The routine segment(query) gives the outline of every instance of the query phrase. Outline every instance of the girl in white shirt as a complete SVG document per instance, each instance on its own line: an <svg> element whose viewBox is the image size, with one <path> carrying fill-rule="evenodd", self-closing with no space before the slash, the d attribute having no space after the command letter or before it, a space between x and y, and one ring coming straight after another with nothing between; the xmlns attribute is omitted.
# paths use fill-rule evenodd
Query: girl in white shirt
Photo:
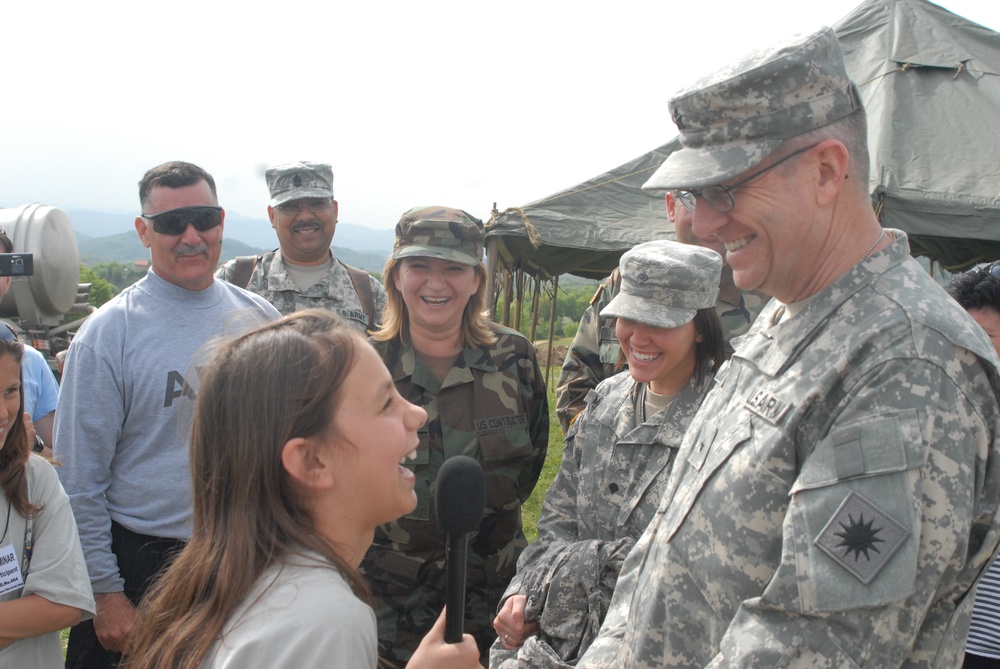
<svg viewBox="0 0 1000 669"><path fill-rule="evenodd" d="M305 310L260 327L220 346L202 375L192 428L191 450L194 514L192 539L153 588L143 604L127 666L160 669L208 667L377 667L376 620L357 567L370 545L375 527L411 511L416 503L413 474L401 465L415 450L426 413L400 397L385 367L365 338L325 310ZM471 635L458 644L445 644L443 617L425 639L407 667L478 668L478 651Z"/></svg>

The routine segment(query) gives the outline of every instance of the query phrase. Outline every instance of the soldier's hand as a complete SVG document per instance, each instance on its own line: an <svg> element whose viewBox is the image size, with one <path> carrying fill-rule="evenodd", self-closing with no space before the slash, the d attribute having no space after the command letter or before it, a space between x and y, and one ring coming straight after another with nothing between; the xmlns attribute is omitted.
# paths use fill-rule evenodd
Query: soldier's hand
<svg viewBox="0 0 1000 669"><path fill-rule="evenodd" d="M518 594L510 597L505 600L493 623L494 628L502 645L509 650L514 650L520 648L528 637L538 631L539 625L538 621L530 622L525 621L525 608L527 601L527 596Z"/></svg>

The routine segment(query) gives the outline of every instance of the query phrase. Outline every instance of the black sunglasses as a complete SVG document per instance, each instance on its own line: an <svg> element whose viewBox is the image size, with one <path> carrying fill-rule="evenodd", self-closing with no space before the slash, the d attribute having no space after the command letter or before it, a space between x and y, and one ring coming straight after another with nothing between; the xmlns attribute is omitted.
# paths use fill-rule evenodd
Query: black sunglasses
<svg viewBox="0 0 1000 669"><path fill-rule="evenodd" d="M983 266L978 268L978 271L989 274L995 278L1000 279L1000 261L996 261Z"/></svg>
<svg viewBox="0 0 1000 669"><path fill-rule="evenodd" d="M19 342L17 335L13 329L9 324L5 323L0 323L4 327L0 327L0 340L12 342Z"/></svg>
<svg viewBox="0 0 1000 669"><path fill-rule="evenodd" d="M188 224L193 225L197 231L202 232L209 230L221 224L223 208L210 205L182 207L151 215L141 214L142 217L152 221L154 231L161 234L172 235L179 235L184 233L187 228Z"/></svg>

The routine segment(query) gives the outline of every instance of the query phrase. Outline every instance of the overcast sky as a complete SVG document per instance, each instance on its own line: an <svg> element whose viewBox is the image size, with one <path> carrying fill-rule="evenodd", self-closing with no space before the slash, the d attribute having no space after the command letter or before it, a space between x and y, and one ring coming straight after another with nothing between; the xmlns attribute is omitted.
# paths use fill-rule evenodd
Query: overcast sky
<svg viewBox="0 0 1000 669"><path fill-rule="evenodd" d="M682 86L760 46L837 21L857 7L856 0L762 0L758 2L653 0L604 2L548 0L375 2L335 0L255 3L206 0L55 2L4 2L0 10L3 101L0 105L0 207L39 202L64 208L138 212L136 183L148 167L174 158L197 163L216 176L221 205L244 216L265 217L267 195L262 172L270 164L304 159L332 163L342 222L390 229L403 211L418 205L454 205L486 219L491 209L523 205L598 174L668 141L676 133L667 113L667 99ZM946 9L1000 31L1000 3L983 0L947 0Z"/></svg>

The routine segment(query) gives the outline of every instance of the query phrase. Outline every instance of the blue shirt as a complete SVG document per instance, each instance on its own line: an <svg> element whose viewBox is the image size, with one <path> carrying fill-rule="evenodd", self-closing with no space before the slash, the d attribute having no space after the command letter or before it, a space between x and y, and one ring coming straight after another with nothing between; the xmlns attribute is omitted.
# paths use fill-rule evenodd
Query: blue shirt
<svg viewBox="0 0 1000 669"><path fill-rule="evenodd" d="M59 387L54 375L45 358L41 353L29 345L25 345L22 365L23 377L24 403L25 410L30 414L32 421L36 421L55 410L58 403Z"/></svg>

